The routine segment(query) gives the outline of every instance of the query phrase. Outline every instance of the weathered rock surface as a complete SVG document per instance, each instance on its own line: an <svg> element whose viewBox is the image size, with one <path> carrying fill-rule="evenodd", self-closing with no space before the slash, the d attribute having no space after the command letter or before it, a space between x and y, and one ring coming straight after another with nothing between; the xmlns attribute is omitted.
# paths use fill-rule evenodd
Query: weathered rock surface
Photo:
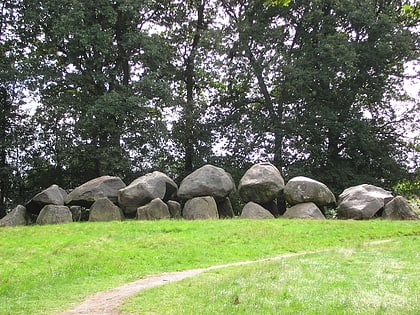
<svg viewBox="0 0 420 315"><path fill-rule="evenodd" d="M181 218L182 216L182 207L180 203L176 201L170 200L167 203L168 208L171 218Z"/></svg>
<svg viewBox="0 0 420 315"><path fill-rule="evenodd" d="M325 217L316 204L312 202L307 202L309 203L302 203L295 205L285 211L284 218L293 219L325 219Z"/></svg>
<svg viewBox="0 0 420 315"><path fill-rule="evenodd" d="M120 221L124 220L124 215L121 209L106 197L101 197L96 200L92 205L89 212L89 222L101 222L116 221Z"/></svg>
<svg viewBox="0 0 420 315"><path fill-rule="evenodd" d="M102 195L108 198L114 203L118 203L118 191L126 186L124 182L118 177L107 176L103 176L91 180L74 189L71 193L69 193L65 199L65 204L70 205L78 205L89 208L95 202L95 198Z"/></svg>
<svg viewBox="0 0 420 315"><path fill-rule="evenodd" d="M49 187L36 195L32 199L26 203L25 207L28 212L34 214L38 214L45 205L53 204L54 205L64 205L64 202L67 195L67 192L59 186L54 184Z"/></svg>
<svg viewBox="0 0 420 315"><path fill-rule="evenodd" d="M192 220L219 219L219 216L216 202L214 198L210 196L203 197L196 197L189 200L186 203L183 210L183 216L185 219Z"/></svg>
<svg viewBox="0 0 420 315"><path fill-rule="evenodd" d="M373 218L379 211L383 209L386 204L394 198L391 193L379 187L367 184L363 184L361 185L355 186L345 189L339 197L337 211L338 218L343 219L353 219L360 220Z"/></svg>
<svg viewBox="0 0 420 315"><path fill-rule="evenodd" d="M178 197L184 199L188 199L205 196L210 196L219 199L227 197L231 192L235 191L235 185L231 176L231 175L221 168L210 165L205 165L184 178L180 185L178 192Z"/></svg>
<svg viewBox="0 0 420 315"><path fill-rule="evenodd" d="M155 220L168 219L171 217L170 214L168 207L161 199L157 198L155 198L147 204L138 208L137 211L137 219L140 220Z"/></svg>
<svg viewBox="0 0 420 315"><path fill-rule="evenodd" d="M120 190L118 200L125 213L135 213L138 207L145 205L156 198L166 201L177 195L178 187L175 182L163 173L156 171L151 173L150 173L136 179L126 187Z"/></svg>
<svg viewBox="0 0 420 315"><path fill-rule="evenodd" d="M290 205L294 205L302 203L313 202L319 207L327 206L336 204L336 199L334 195L326 185L320 182L313 179L306 177L301 176L290 179L287 183L284 189L284 196L286 200Z"/></svg>
<svg viewBox="0 0 420 315"><path fill-rule="evenodd" d="M397 220L419 220L419 216L409 204L406 199L401 196L397 196L388 203L385 206L382 216L384 219Z"/></svg>
<svg viewBox="0 0 420 315"><path fill-rule="evenodd" d="M219 215L219 218L232 218L234 217L234 213L232 205L229 197L226 197L226 198L219 200L216 201Z"/></svg>
<svg viewBox="0 0 420 315"><path fill-rule="evenodd" d="M67 206L53 205L45 205L41 210L36 221L36 223L41 225L50 224L55 224L68 223L73 221L72 218L72 214L68 207Z"/></svg>
<svg viewBox="0 0 420 315"><path fill-rule="evenodd" d="M16 207L4 217L0 220L0 227L11 226L18 226L27 225L28 223L28 217L25 206L19 205Z"/></svg>
<svg viewBox="0 0 420 315"><path fill-rule="evenodd" d="M263 204L272 201L277 198L277 196L284 188L284 181L278 169L273 165L269 163L259 163L248 169L240 181L238 189L240 196L245 203L251 201Z"/></svg>
<svg viewBox="0 0 420 315"><path fill-rule="evenodd" d="M240 216L241 218L256 219L270 219L274 218L270 211L269 211L260 205L256 203L252 202L248 202L244 207Z"/></svg>

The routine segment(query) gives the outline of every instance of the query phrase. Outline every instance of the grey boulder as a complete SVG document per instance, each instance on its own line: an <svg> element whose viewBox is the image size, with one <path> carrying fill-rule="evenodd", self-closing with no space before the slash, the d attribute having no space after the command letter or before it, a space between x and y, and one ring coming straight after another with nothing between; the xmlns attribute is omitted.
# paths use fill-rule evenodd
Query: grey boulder
<svg viewBox="0 0 420 315"><path fill-rule="evenodd" d="M341 219L353 219L358 220L371 219L381 211L387 203L393 199L393 195L389 192L379 187L367 184L361 184L363 185L354 186L346 189L340 194L337 209L337 217Z"/></svg>
<svg viewBox="0 0 420 315"><path fill-rule="evenodd" d="M248 202L244 207L242 210L240 217L242 218L253 219L273 219L274 217L272 213L260 205L256 203L252 202Z"/></svg>
<svg viewBox="0 0 420 315"><path fill-rule="evenodd" d="M178 193L178 197L182 199L189 199L197 197L210 196L218 199L222 199L228 196L231 192L235 191L235 185L230 174L221 168L211 165L205 165L184 178L179 187Z"/></svg>
<svg viewBox="0 0 420 315"><path fill-rule="evenodd" d="M51 224L57 224L68 223L73 221L72 216L72 214L68 207L64 206L56 205L45 205L41 210L37 218L36 223L40 225Z"/></svg>
<svg viewBox="0 0 420 315"><path fill-rule="evenodd" d="M214 198L210 196L205 196L203 197L196 197L191 199L186 202L183 211L183 217L188 220L197 220L214 219L218 219L219 217L217 206L216 202Z"/></svg>
<svg viewBox="0 0 420 315"><path fill-rule="evenodd" d="M69 193L65 199L65 204L70 205L77 205L85 207L90 208L95 201L98 196L102 196L106 197L114 203L118 203L118 191L126 186L124 182L118 177L108 176L103 176L91 180L74 189L73 191Z"/></svg>
<svg viewBox="0 0 420 315"><path fill-rule="evenodd" d="M0 227L11 226L22 226L27 225L29 221L28 218L27 212L25 207L21 205L18 205L10 212L4 217L0 220Z"/></svg>
<svg viewBox="0 0 420 315"><path fill-rule="evenodd" d="M286 211L284 214L284 218L293 219L325 219L325 217L316 204L312 202L307 202L309 203L302 203L295 205L288 209Z"/></svg>
<svg viewBox="0 0 420 315"><path fill-rule="evenodd" d="M248 169L240 181L238 189L241 199L245 202L252 201L258 203L267 203L274 200L284 188L284 181L278 169L270 163L259 163Z"/></svg>
<svg viewBox="0 0 420 315"><path fill-rule="evenodd" d="M385 206L382 216L384 219L397 220L419 220L419 216L409 204L406 199L401 196L397 196L388 203Z"/></svg>
<svg viewBox="0 0 420 315"><path fill-rule="evenodd" d="M64 205L64 202L67 195L66 191L57 185L54 184L49 187L36 195L30 200L26 203L25 207L28 212L34 214L39 214L41 210L44 206L49 204L58 205Z"/></svg>
<svg viewBox="0 0 420 315"><path fill-rule="evenodd" d="M292 206L297 204L311 202L315 203L318 207L322 207L336 204L336 199L334 195L326 185L320 182L313 179L307 177L299 176L300 177L295 177L288 181L284 189L284 197L287 202Z"/></svg>
<svg viewBox="0 0 420 315"><path fill-rule="evenodd" d="M96 200L92 205L89 212L89 222L101 222L116 221L120 221L124 220L124 215L121 209L106 197L101 197Z"/></svg>
<svg viewBox="0 0 420 315"><path fill-rule="evenodd" d="M119 204L123 209L125 213L135 213L138 207L145 205L156 198L166 201L177 195L178 187L173 180L163 173L156 171L140 177L136 179L126 187L119 190L118 200Z"/></svg>
<svg viewBox="0 0 420 315"><path fill-rule="evenodd" d="M167 219L171 218L168 206L160 199L159 198L155 198L147 204L138 208L137 211L137 219L140 220L156 220Z"/></svg>

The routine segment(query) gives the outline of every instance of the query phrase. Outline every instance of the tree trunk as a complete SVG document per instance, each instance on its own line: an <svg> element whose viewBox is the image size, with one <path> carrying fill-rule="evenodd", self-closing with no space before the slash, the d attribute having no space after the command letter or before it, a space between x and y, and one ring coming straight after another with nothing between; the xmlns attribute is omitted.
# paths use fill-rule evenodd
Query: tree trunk
<svg viewBox="0 0 420 315"><path fill-rule="evenodd" d="M11 108L11 104L8 98L8 92L4 87L0 87L0 150L0 218L6 215L6 209L7 188L9 179L9 175L6 170L7 166L6 152L7 146L6 142L7 138L8 120L10 114Z"/></svg>
<svg viewBox="0 0 420 315"><path fill-rule="evenodd" d="M184 171L186 175L193 171L194 146L197 140L195 139L194 130L197 126L195 111L194 93L195 91L195 57L200 42L202 30L204 29L204 18L205 0L201 0L197 9L197 15L196 28L191 46L191 50L185 61L185 80L187 96L186 97L186 102L184 110L185 133L184 138L184 148L185 152L184 161Z"/></svg>
<svg viewBox="0 0 420 315"><path fill-rule="evenodd" d="M257 78L258 85L261 93L263 97L265 106L269 113L270 127L269 131L273 133L274 137L273 152L274 157L273 162L276 167L280 169L284 166L282 145L283 146L284 133L281 126L282 122L283 114L283 109L281 105L276 109L263 75L263 70L257 59L255 57L248 43L246 43L246 55L249 61L254 73Z"/></svg>

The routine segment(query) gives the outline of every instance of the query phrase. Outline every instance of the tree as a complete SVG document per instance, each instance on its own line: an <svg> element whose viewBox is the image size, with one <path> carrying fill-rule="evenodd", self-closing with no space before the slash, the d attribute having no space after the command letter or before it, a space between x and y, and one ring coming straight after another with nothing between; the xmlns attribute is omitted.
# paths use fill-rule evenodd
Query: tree
<svg viewBox="0 0 420 315"><path fill-rule="evenodd" d="M253 151L258 159L269 159L282 168L286 176L304 175L316 177L329 185L337 192L350 185L362 182L389 186L404 174L404 148L401 144L401 136L398 132L398 125L405 122L397 118L392 104L394 100L407 98L402 92L403 64L417 57L415 43L418 37L404 20L400 1L368 1L362 5L356 1L292 1L286 6L264 6L259 3L249 2L221 1L231 21L226 27L232 40L228 41L228 84L224 91L224 104L229 108L226 112L226 134L233 134L227 145L234 146L233 153L243 152L240 157L248 159Z"/></svg>
<svg viewBox="0 0 420 315"><path fill-rule="evenodd" d="M172 138L179 153L178 159L182 161L182 170L178 170L181 179L190 173L196 168L209 160L212 154L212 128L209 119L212 96L217 75L216 58L217 54L216 49L220 39L215 21L218 13L215 1L203 0L195 0L193 1L172 1L166 5L166 14L162 16L161 24L166 30L164 34L174 51L173 61L176 68L173 84L174 99L179 103L172 107L172 112L178 114L178 118L173 122Z"/></svg>
<svg viewBox="0 0 420 315"><path fill-rule="evenodd" d="M221 103L228 107L232 110L226 112L227 116L226 122L229 129L235 116L238 133L230 133L229 142L229 147L235 146L234 155L240 154L245 157L253 154L261 159L270 159L278 168L284 168L284 143L286 131L284 121L285 110L282 99L274 97L272 79L279 75L284 62L283 57L282 46L285 39L284 25L279 24L277 20L279 11L282 7L268 6L261 2L250 2L222 1L222 5L230 22L225 26L226 56L227 87L225 89Z"/></svg>
<svg viewBox="0 0 420 315"><path fill-rule="evenodd" d="M162 8L159 4L151 4L147 1L136 1L130 0L112 1L102 0L98 2L74 1L36 1L26 0L24 4L24 19L32 36L38 39L31 54L41 70L41 104L38 108L35 118L40 127L40 138L43 142L42 150L48 154L47 160L67 182L65 186L106 174L130 177L130 173L144 166L149 161L146 157L154 154L165 132L159 102L168 95L168 87L165 83L166 72L170 71L170 55L165 43L155 34L150 33L148 29L150 23Z"/></svg>
<svg viewBox="0 0 420 315"><path fill-rule="evenodd" d="M19 17L18 12L18 7L19 1L5 0L0 3L0 10L1 14L0 23L0 69L0 217L4 216L6 212L14 203L23 201L24 195L24 188L23 175L25 151L28 147L30 130L26 120L26 115L21 109L23 95L22 94L25 70L22 64L26 61L23 51L23 45L21 40L15 33Z"/></svg>
<svg viewBox="0 0 420 315"><path fill-rule="evenodd" d="M398 121L391 100L404 97L402 90L403 66L405 62L416 57L415 34L409 31L401 20L401 1L367 1L362 6L356 1L347 1L293 1L286 17L287 24L293 28L293 38L283 81L293 82L292 94L296 100L293 109L296 123L300 130L291 140L293 144L304 155L295 165L301 167L295 172L310 174L322 180L338 191L353 184L364 182L390 187L397 179L404 175L404 157L402 147L398 145L400 136L397 132Z"/></svg>

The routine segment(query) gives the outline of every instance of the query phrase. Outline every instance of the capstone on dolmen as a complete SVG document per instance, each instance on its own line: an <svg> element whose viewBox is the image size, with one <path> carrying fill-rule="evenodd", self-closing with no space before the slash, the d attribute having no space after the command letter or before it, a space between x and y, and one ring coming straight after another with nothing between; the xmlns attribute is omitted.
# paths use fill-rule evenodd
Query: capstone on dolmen
<svg viewBox="0 0 420 315"><path fill-rule="evenodd" d="M58 205L63 206L65 203L65 199L67 196L67 192L56 184L54 184L49 187L36 195L30 200L26 203L25 207L28 212L33 214L38 215L43 207L47 205Z"/></svg>
<svg viewBox="0 0 420 315"><path fill-rule="evenodd" d="M252 202L259 205L269 212L275 217L279 216L282 213L280 213L278 200L283 200L284 180L279 170L273 165L271 163L263 162L254 165L245 172L239 183L238 191L241 198L245 203ZM246 209L246 217L260 217L261 213L260 208L252 205L252 207L248 206ZM254 215L250 213L251 210L255 211ZM244 213L245 206L242 211Z"/></svg>
<svg viewBox="0 0 420 315"><path fill-rule="evenodd" d="M165 202L167 202L176 197L178 189L177 184L165 174L157 171L156 171L140 177L136 179L127 186L119 190L118 195L118 202L125 214L132 214L136 213L138 208L147 204L153 200L158 198Z"/></svg>
<svg viewBox="0 0 420 315"><path fill-rule="evenodd" d="M114 203L118 203L118 193L120 189L121 189L127 186L119 177L115 177L106 175L91 180L79 186L69 193L65 199L65 205L77 205L89 208L94 203L98 196L102 196L106 197Z"/></svg>
<svg viewBox="0 0 420 315"><path fill-rule="evenodd" d="M213 219L221 217L233 217L233 212L229 198L229 195L236 190L235 184L231 175L221 168L211 165L205 165L184 178L179 187L178 194L179 198L186 201L183 211L183 217L187 219ZM192 209L195 207L199 207L199 209Z"/></svg>
<svg viewBox="0 0 420 315"><path fill-rule="evenodd" d="M340 194L338 202L337 213L339 219L347 219L364 220L383 215L381 212L387 203L395 197L390 192L376 186L367 184L361 184L363 185L354 186L346 189Z"/></svg>
<svg viewBox="0 0 420 315"><path fill-rule="evenodd" d="M320 182L310 178L302 176L298 176L293 178L288 181L284 189L284 196L286 200L290 205L294 205L303 203L312 202L318 206L321 209L326 206L336 206L336 199L334 195L328 187L324 184Z"/></svg>

